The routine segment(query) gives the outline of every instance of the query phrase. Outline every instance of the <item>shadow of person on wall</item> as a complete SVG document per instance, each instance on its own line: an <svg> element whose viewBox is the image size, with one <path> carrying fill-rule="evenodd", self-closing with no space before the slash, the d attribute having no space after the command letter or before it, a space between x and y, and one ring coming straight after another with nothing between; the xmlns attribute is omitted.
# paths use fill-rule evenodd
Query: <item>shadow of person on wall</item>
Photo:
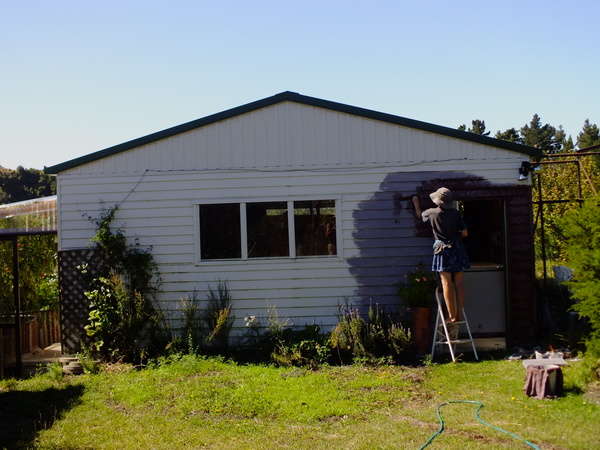
<svg viewBox="0 0 600 450"><path fill-rule="evenodd" d="M39 431L50 428L56 420L60 419L64 413L79 403L85 387L79 385L71 385L61 388L50 388L40 391L21 391L17 390L0 393L0 448L34 448L36 437Z"/></svg>
<svg viewBox="0 0 600 450"><path fill-rule="evenodd" d="M435 206L427 195L443 185L454 190L466 191L489 186L489 182L472 174L461 171L412 171L408 172L393 172L386 174L374 192L367 198L358 202L352 213L353 225L352 234L354 254L347 259L350 272L354 278L357 286L351 304L365 314L371 304L376 303L393 312L403 309L397 293L399 282L403 281L406 274L414 270L420 264L430 266L432 254L432 238L431 227L416 217L411 199L412 195L419 195L423 209Z"/></svg>

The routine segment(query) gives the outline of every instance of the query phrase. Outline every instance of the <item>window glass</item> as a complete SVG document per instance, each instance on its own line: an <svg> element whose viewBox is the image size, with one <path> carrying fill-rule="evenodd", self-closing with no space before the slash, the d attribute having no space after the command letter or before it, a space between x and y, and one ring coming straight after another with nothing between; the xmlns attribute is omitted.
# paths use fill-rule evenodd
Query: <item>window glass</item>
<svg viewBox="0 0 600 450"><path fill-rule="evenodd" d="M212 259L241 258L240 214L240 203L231 203L229 204L222 204L200 205L200 229L201 251L201 259Z"/></svg>
<svg viewBox="0 0 600 450"><path fill-rule="evenodd" d="M246 206L247 228L248 257L274 257L289 256L289 242L287 208L287 202L263 202L259 203L248 203Z"/></svg>
<svg viewBox="0 0 600 450"><path fill-rule="evenodd" d="M336 255L337 251L335 205L335 200L322 200L318 201L294 201L294 217L296 248L296 256L302 256L327 255Z"/></svg>

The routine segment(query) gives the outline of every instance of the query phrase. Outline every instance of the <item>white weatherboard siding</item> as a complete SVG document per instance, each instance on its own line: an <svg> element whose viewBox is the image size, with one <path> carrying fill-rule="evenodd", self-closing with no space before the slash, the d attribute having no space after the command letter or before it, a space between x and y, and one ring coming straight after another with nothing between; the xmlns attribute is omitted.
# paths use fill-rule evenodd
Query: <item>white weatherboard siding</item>
<svg viewBox="0 0 600 450"><path fill-rule="evenodd" d="M342 165L359 166L367 164L417 163L425 161L451 161L471 159L482 159L486 160L511 158L524 159L524 156L510 151L380 121L291 102L283 102L173 136L67 170L60 174L103 174L136 173L143 169L175 170L184 168L203 169L296 168L338 166Z"/></svg>
<svg viewBox="0 0 600 450"><path fill-rule="evenodd" d="M296 324L316 322L326 327L337 323L338 305L348 300L355 303L371 298L376 302L387 304L397 303L394 284L419 262L430 263L431 239L414 237L414 220L404 201L400 210L393 209L394 194L406 195L415 191L415 186L424 179L436 178L442 167L433 163L419 166L357 171L279 172L259 173L253 172L201 173L191 172L149 172L144 175L100 176L60 176L60 244L62 250L86 247L94 231L93 226L83 215L97 217L102 208L119 203L129 194L117 215L115 225L122 227L132 242L136 238L142 247L150 246L159 266L163 282L159 299L166 310L177 310L180 299L196 290L201 298L205 298L207 286L219 279L227 280L233 295L236 326L241 326L244 315L254 314L264 318L270 305L276 306L280 316L289 318ZM341 257L286 258L240 261L208 261L195 264L197 243L195 204L218 201L257 201L307 199L316 198L336 198L341 202L338 232L342 237ZM482 176L493 183L513 182L521 158L446 165L442 169Z"/></svg>
<svg viewBox="0 0 600 450"><path fill-rule="evenodd" d="M151 143L61 172L58 176L59 240L61 250L88 247L95 228L85 216L97 217L102 209L120 205L115 224L123 229L132 243L136 239L143 248L151 246L162 277L159 301L176 318L180 299L196 290L200 298L206 298L207 287L218 279L227 280L234 299L235 327L242 327L244 315L254 314L264 319L269 306L275 306L280 316L299 324L314 322L327 327L337 323L338 305L346 301L397 304L395 283L419 262L430 264L431 239L414 237L414 218L405 201L398 207L395 196L412 194L421 182L435 178L454 176L479 176L494 184L515 184L519 164L528 157L518 153L401 126L291 102L284 102ZM336 257L284 258L197 262L197 203L307 200L335 198L339 202L338 233L341 246Z"/></svg>

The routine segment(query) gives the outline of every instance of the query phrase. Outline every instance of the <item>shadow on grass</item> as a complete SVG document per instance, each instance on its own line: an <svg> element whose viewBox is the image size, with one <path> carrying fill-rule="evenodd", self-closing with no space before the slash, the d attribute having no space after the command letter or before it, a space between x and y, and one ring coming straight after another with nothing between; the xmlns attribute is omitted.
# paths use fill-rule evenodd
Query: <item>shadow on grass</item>
<svg viewBox="0 0 600 450"><path fill-rule="evenodd" d="M0 448L34 448L34 441L38 432L48 428L68 410L79 403L84 387L80 385L68 386L60 389L52 388L41 391L12 391L0 393Z"/></svg>

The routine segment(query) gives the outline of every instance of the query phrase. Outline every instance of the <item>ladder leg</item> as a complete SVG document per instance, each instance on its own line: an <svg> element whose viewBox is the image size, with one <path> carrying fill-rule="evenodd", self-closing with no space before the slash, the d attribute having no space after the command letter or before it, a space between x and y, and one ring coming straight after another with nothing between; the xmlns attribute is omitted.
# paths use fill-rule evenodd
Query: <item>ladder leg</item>
<svg viewBox="0 0 600 450"><path fill-rule="evenodd" d="M438 308L438 311L436 319L436 325L434 333L434 338L432 346L432 359L434 354L434 350L436 346L444 342L442 341L438 341L438 337L440 334L440 322L442 328L444 332L445 339L445 343L448 345L449 351L453 362L456 362L454 351L445 318L443 311L442 303L439 296L443 296L441 289L441 287L436 288L435 296Z"/></svg>
<svg viewBox="0 0 600 450"><path fill-rule="evenodd" d="M474 342L474 340L472 336L468 319L465 312L463 307L462 312L463 316L468 335L471 342L472 348L476 359L478 362L478 356Z"/></svg>
<svg viewBox="0 0 600 450"><path fill-rule="evenodd" d="M440 318L440 312L438 307L435 324L434 330L434 334L432 343L431 354L431 359L433 360L437 343L438 335L438 330Z"/></svg>
<svg viewBox="0 0 600 450"><path fill-rule="evenodd" d="M456 362L453 346L451 342L450 336L449 334L447 325L445 319L442 322L443 327L446 339L446 342L448 346L451 356L453 362Z"/></svg>

